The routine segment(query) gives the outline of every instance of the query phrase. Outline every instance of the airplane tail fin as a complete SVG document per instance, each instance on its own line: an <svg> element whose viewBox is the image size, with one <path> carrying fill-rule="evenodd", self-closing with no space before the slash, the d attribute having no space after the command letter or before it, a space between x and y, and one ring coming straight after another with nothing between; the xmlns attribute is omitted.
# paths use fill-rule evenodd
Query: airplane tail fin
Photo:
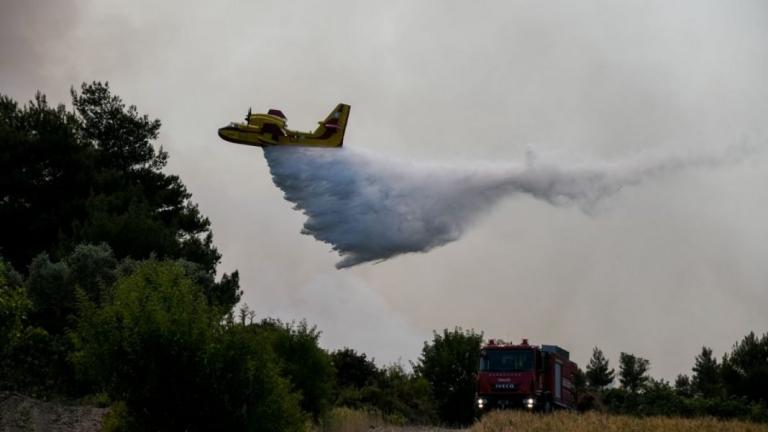
<svg viewBox="0 0 768 432"><path fill-rule="evenodd" d="M313 134L317 136L321 139L327 139L333 143L335 147L339 147L343 146L343 142L348 119L351 107L345 104L338 104L336 108L328 115L324 121L320 122L318 127Z"/></svg>

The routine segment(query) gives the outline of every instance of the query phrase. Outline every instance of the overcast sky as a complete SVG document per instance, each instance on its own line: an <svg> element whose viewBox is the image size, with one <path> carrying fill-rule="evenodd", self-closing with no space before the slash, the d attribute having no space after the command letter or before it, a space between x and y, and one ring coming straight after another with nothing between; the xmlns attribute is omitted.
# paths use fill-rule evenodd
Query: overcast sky
<svg viewBox="0 0 768 432"><path fill-rule="evenodd" d="M624 190L591 215L519 196L504 201L460 240L425 254L413 254L339 271L331 247L299 233L304 220L272 183L261 149L225 143L216 137L216 129L252 110L283 109L291 127L308 131L340 101L353 106L344 145L412 161L521 161L528 146L585 160L623 160L644 152L700 152L747 142L762 149L768 141L768 3L761 1L385 1L259 1L227 2L83 1L57 2L0 0L0 92L26 102L39 88L53 102L69 102L69 88L84 81L107 80L122 99L163 122L159 143L170 153L169 172L178 173L212 223L216 243L224 257L220 270L240 269L244 300L262 316L308 320L323 330L322 344L330 348L349 346L368 353L380 363L414 360L433 329L457 326L485 331L485 336L562 345L582 367L596 344L616 363L621 350L650 358L653 376L670 379L689 370L702 345L711 346L719 356L748 331L768 332L768 157L759 151L743 163L664 176Z"/></svg>

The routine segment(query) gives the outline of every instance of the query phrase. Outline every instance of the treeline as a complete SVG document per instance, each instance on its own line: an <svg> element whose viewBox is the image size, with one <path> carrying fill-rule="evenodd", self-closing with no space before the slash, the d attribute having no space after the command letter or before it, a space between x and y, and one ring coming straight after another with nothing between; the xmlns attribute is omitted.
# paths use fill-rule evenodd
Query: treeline
<svg viewBox="0 0 768 432"><path fill-rule="evenodd" d="M391 424L465 423L472 420L473 373L454 376L457 365L464 370L473 370L481 336L459 330L438 335L426 347L414 371L397 364L380 367L365 355L348 348L330 352L318 347L319 331L305 322L287 323L272 319L255 320L255 315L245 307L235 311L210 302L198 281L198 269L184 260L130 259L117 260L108 245L79 245L60 261L52 261L45 253L34 258L26 276L17 272L6 262L0 262L0 390L18 391L41 398L70 397L112 408L104 430L272 430L277 431L306 430L309 424L323 425L332 407L341 406L381 413ZM57 292L55 303L38 294Z"/></svg>
<svg viewBox="0 0 768 432"><path fill-rule="evenodd" d="M74 398L112 408L104 430L304 430L309 423L322 424L332 406L345 406L377 411L396 423L435 423L449 409L434 396L429 353L412 370L399 364L381 367L351 348L329 353L318 346L319 330L306 324L256 318L247 308L235 309L241 295L237 271L216 279L216 267L220 260L207 219L200 213L180 179L163 171L169 156L153 146L161 125L111 93L107 84L94 82L72 91L72 109L49 105L41 93L25 106L0 94L0 390L21 392L41 398Z"/></svg>
<svg viewBox="0 0 768 432"><path fill-rule="evenodd" d="M768 332L760 337L751 332L740 341L734 344L730 353L725 353L719 363L711 349L705 346L695 358L691 375L679 374L673 384L662 379L657 380L649 376L650 363L647 359L624 352L620 354L618 376L600 349L595 347L585 372L580 372L576 385L579 395L579 406L581 410L600 409L611 413L637 415L657 415L691 417L706 416L724 419L740 419L764 422L768 421ZM618 387L615 381L618 377Z"/></svg>
<svg viewBox="0 0 768 432"><path fill-rule="evenodd" d="M180 179L163 171L169 156L153 146L161 125L111 93L107 84L94 82L72 91L72 110L49 106L43 94L24 106L0 94L0 390L21 392L40 398L69 398L112 407L103 427L108 431L159 430L169 431L238 430L300 431L312 424L322 428L334 406L378 412L391 423L460 425L475 420L475 382L483 335L472 330L444 330L425 343L419 358L414 364L377 366L371 358L350 348L329 352L318 346L320 331L305 322L291 323L257 317L245 306L237 308L241 295L237 271L215 277L220 255L214 245L209 221L200 213ZM707 415L765 420L768 337L749 336L718 364L706 348L696 361L693 378L679 377L675 385L647 378L648 362L641 358L622 354L619 387L611 387L615 374L599 349L578 382L581 408L644 415Z"/></svg>

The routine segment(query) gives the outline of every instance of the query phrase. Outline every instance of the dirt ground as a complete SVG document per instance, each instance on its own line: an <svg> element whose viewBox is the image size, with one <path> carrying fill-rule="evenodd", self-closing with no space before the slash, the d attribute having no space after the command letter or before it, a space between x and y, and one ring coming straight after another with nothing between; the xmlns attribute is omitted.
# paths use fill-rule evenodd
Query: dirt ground
<svg viewBox="0 0 768 432"><path fill-rule="evenodd" d="M377 427L369 429L369 431L382 432L465 432L469 430L465 429L451 429L432 427Z"/></svg>
<svg viewBox="0 0 768 432"><path fill-rule="evenodd" d="M104 408L86 407L41 401L16 393L0 392L0 432L97 432L100 428L102 418L108 410Z"/></svg>

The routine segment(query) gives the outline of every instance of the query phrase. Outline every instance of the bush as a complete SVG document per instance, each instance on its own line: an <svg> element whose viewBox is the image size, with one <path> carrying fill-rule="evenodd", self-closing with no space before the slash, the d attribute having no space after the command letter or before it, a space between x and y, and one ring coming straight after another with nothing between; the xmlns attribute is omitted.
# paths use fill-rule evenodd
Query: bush
<svg viewBox="0 0 768 432"><path fill-rule="evenodd" d="M367 385L375 383L380 379L380 373L374 362L368 359L365 353L358 353L349 347L329 353L335 372L335 381L338 387L337 392L347 388L360 389Z"/></svg>
<svg viewBox="0 0 768 432"><path fill-rule="evenodd" d="M32 305L25 291L21 285L21 277L0 258L0 353L14 343L20 336L23 330L26 319Z"/></svg>
<svg viewBox="0 0 768 432"><path fill-rule="evenodd" d="M303 430L307 419L300 408L299 394L290 392L290 383L280 375L279 360L269 348L269 341L263 336L242 325L231 325L217 338L208 360L211 367L207 377L211 387L203 400L210 404L211 420L202 430L295 431Z"/></svg>
<svg viewBox="0 0 768 432"><path fill-rule="evenodd" d="M126 417L143 429L167 430L300 430L304 423L295 395L290 394L287 383L279 377L273 355L264 340L234 327L221 325L218 320L221 312L214 306L209 305L201 289L187 277L181 265L175 262L148 261L136 264L133 272L121 277L107 294L100 308L84 299L82 303L82 317L73 336L76 350L72 358L80 377L91 385L94 391L105 390L112 400L125 402Z"/></svg>
<svg viewBox="0 0 768 432"><path fill-rule="evenodd" d="M333 368L329 354L318 345L320 333L315 327L310 327L305 320L298 323L284 323L278 320L267 319L258 324L248 326L252 331L263 336L277 355L281 371L289 381L291 385L301 395L300 404L302 409L313 416L314 420L319 420L326 414L333 404L333 386L335 372Z"/></svg>
<svg viewBox="0 0 768 432"><path fill-rule="evenodd" d="M434 403L432 397L430 384L424 377L409 373L399 364L394 364L384 368L381 380L379 384L383 396L378 404L379 409L390 416L398 416L410 424L431 424L437 420Z"/></svg>
<svg viewBox="0 0 768 432"><path fill-rule="evenodd" d="M416 372L428 381L431 389L431 393L436 405L439 418L444 422L450 424L469 424L474 420L474 412L475 381L480 359L480 347L482 340L482 335L470 330L465 331L460 328L456 328L452 331L444 330L442 335L434 332L432 343L425 342L419 362L416 366Z"/></svg>
<svg viewBox="0 0 768 432"><path fill-rule="evenodd" d="M44 329L31 325L29 317L34 307L23 286L21 277L0 259L0 389L8 390L23 391L34 396L44 396L55 390L63 389L71 376L66 360L67 340L63 337L52 336Z"/></svg>

